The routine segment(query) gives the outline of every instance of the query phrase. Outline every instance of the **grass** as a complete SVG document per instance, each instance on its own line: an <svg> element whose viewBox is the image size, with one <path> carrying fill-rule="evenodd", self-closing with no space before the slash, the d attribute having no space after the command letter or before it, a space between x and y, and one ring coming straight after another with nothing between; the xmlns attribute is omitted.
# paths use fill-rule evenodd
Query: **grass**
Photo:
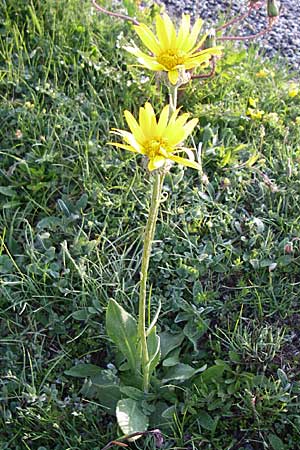
<svg viewBox="0 0 300 450"><path fill-rule="evenodd" d="M113 362L113 350L105 334L103 318L108 299L112 296L131 312L135 312L143 233L151 183L140 160L107 145L109 128L123 126L122 111L127 108L135 112L146 99L155 99L158 110L164 102L165 93L153 83L152 75L132 66L132 59L121 47L132 35L130 25L93 13L89 1L8 1L1 2L0 79L1 110L0 219L0 352L0 448L4 450L33 450L100 449L111 439L119 435L114 417L107 414L99 399L86 398L81 391L82 382L63 373L80 361L89 362L104 367ZM167 178L165 188L166 201L162 205L150 271L154 304L162 301L161 331L183 332L184 338L180 350L183 362L209 367L188 385L184 383L173 391L177 402L165 429L165 448L246 449L297 449L300 436L299 377L300 363L297 344L299 338L300 186L299 178L300 136L299 126L300 108L299 96L290 99L287 88L292 75L272 61L263 62L252 47L248 52L227 49L213 81L193 84L180 94L182 107L200 118L200 125L194 139L196 147L202 142L203 167L207 180L177 166ZM250 98L256 99L256 110L265 111L262 119L251 119L247 113ZM270 75L262 79L255 77L263 65ZM153 441L137 441L137 446L153 449ZM244 164L254 154L258 161L251 168ZM154 10L150 8L147 12L148 20Z"/></svg>

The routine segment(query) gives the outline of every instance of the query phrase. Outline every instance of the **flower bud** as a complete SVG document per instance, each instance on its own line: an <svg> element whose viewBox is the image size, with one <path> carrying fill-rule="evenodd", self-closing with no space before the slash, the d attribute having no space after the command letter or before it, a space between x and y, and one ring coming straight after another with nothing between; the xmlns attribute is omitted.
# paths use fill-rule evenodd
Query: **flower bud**
<svg viewBox="0 0 300 450"><path fill-rule="evenodd" d="M279 5L277 0L268 0L267 5L267 13L269 18L278 17L280 14L280 10Z"/></svg>
<svg viewBox="0 0 300 450"><path fill-rule="evenodd" d="M231 183L230 179L226 177L221 181L221 187L224 189L226 189L230 187Z"/></svg>
<svg viewBox="0 0 300 450"><path fill-rule="evenodd" d="M216 46L216 33L214 29L210 29L205 40L203 45L203 49L206 49L211 48Z"/></svg>
<svg viewBox="0 0 300 450"><path fill-rule="evenodd" d="M249 0L249 8L256 10L260 9L264 4L265 2L262 0Z"/></svg>
<svg viewBox="0 0 300 450"><path fill-rule="evenodd" d="M284 251L286 254L290 254L293 253L293 244L292 242L288 242L284 247Z"/></svg>

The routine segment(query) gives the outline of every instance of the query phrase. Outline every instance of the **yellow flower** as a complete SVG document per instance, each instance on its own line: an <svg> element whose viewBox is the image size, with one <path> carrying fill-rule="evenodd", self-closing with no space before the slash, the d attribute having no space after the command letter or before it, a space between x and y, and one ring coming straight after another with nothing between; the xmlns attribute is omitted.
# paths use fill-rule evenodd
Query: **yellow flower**
<svg viewBox="0 0 300 450"><path fill-rule="evenodd" d="M151 55L144 53L137 47L125 47L127 51L135 55L138 59L139 63L151 70L156 71L164 71L168 73L168 77L171 84L176 85L179 77L179 73L201 66L207 66L212 55L221 55L221 47L216 46L208 49L200 50L207 36L203 36L201 40L197 42L197 40L203 21L198 18L190 32L190 15L182 15L182 21L177 34L174 26L171 20L167 14L156 16L156 35L144 24L135 25L134 28L141 40L150 51Z"/></svg>
<svg viewBox="0 0 300 450"><path fill-rule="evenodd" d="M263 110L259 110L251 108L248 108L246 112L247 115L251 117L250 118L254 120L258 120L262 119L265 113Z"/></svg>
<svg viewBox="0 0 300 450"><path fill-rule="evenodd" d="M259 78L266 78L268 76L269 72L263 69L262 69L256 73L256 77Z"/></svg>
<svg viewBox="0 0 300 450"><path fill-rule="evenodd" d="M130 112L126 110L124 114L131 133L125 130L113 129L114 133L122 137L125 143L120 143L110 142L111 145L137 153L144 155L148 158L148 169L151 171L163 167L167 160L170 160L183 165L199 170L200 168L199 164L194 161L193 153L188 149L184 148L179 144L190 135L197 123L199 119L194 119L187 121L190 114L186 113L178 117L179 108L169 116L169 105L164 107L157 122L154 110L150 103L146 103L144 107L140 107L139 112L139 124ZM188 155L189 159L177 156L177 152L185 150Z"/></svg>
<svg viewBox="0 0 300 450"><path fill-rule="evenodd" d="M250 106L255 108L257 105L258 99L257 99L250 97L249 96L248 103Z"/></svg>
<svg viewBox="0 0 300 450"><path fill-rule="evenodd" d="M299 91L299 88L296 83L291 83L289 87L288 94L290 98L292 98L298 95Z"/></svg>

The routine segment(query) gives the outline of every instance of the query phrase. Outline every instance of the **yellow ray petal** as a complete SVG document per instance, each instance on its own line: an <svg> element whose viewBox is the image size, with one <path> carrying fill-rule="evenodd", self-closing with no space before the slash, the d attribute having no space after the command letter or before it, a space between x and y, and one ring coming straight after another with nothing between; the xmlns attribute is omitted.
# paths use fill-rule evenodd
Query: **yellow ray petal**
<svg viewBox="0 0 300 450"><path fill-rule="evenodd" d="M190 116L190 114L189 113L185 113L181 115L181 116L177 118L174 124L175 129L176 128L181 127L183 127L183 126L187 121Z"/></svg>
<svg viewBox="0 0 300 450"><path fill-rule="evenodd" d="M190 16L188 15L183 14L182 17L182 21L178 32L177 41L178 48L184 50L184 45L189 34L190 28Z"/></svg>
<svg viewBox="0 0 300 450"><path fill-rule="evenodd" d="M143 66L150 70L155 71L163 71L165 70L164 66L163 66L154 60L152 59L151 61L150 57L146 59L139 56L138 61L140 63L142 67Z"/></svg>
<svg viewBox="0 0 300 450"><path fill-rule="evenodd" d="M197 170L201 170L201 166L197 163L188 159L180 157L173 155L169 155L169 159L177 163L188 167L193 168Z"/></svg>
<svg viewBox="0 0 300 450"><path fill-rule="evenodd" d="M164 25L165 23L165 28L169 38L170 45L171 47L175 47L177 38L176 35L176 31L173 23L169 16L165 13L163 15Z"/></svg>
<svg viewBox="0 0 300 450"><path fill-rule="evenodd" d="M162 52L167 50L171 48L173 42L176 43L176 34L174 26L171 21L169 17L165 14L162 16L158 15L157 17L156 15L156 31Z"/></svg>
<svg viewBox="0 0 300 450"><path fill-rule="evenodd" d="M193 54L195 52L199 51L199 50L202 46L207 37L207 33L205 34L201 37L200 41L196 42L195 46L191 49L189 50L189 54Z"/></svg>
<svg viewBox="0 0 300 450"><path fill-rule="evenodd" d="M217 56L222 55L222 51L223 47L219 46L215 46L217 47L213 47L193 53L191 53L187 56L190 58L194 58L203 55L212 55Z"/></svg>
<svg viewBox="0 0 300 450"><path fill-rule="evenodd" d="M129 47L125 46L124 49L135 56L142 65L151 70L158 71L163 71L164 67L156 61L156 59L144 53L139 49L136 47Z"/></svg>
<svg viewBox="0 0 300 450"><path fill-rule="evenodd" d="M166 159L162 156L159 156L159 155L149 160L148 167L149 171L152 171L162 167L165 163Z"/></svg>
<svg viewBox="0 0 300 450"><path fill-rule="evenodd" d="M193 151L189 148L182 147L180 150L180 151L184 151L187 155L189 160L191 161L195 161L195 155Z"/></svg>
<svg viewBox="0 0 300 450"><path fill-rule="evenodd" d="M170 127L174 127L173 126L176 120L178 115L181 108L180 107L176 109L172 114L169 120L168 127L166 128Z"/></svg>
<svg viewBox="0 0 300 450"><path fill-rule="evenodd" d="M168 77L171 84L176 85L177 82L179 77L179 73L178 70L174 69L176 70L168 71Z"/></svg>
<svg viewBox="0 0 300 450"><path fill-rule="evenodd" d="M168 144L171 148L177 145L182 142L186 134L183 128L183 127L168 126L164 133L164 138L167 139Z"/></svg>
<svg viewBox="0 0 300 450"><path fill-rule="evenodd" d="M194 47L201 29L202 28L203 20L201 19L197 19L189 35L188 34L188 39L185 41L184 46L182 49L182 50L187 52L193 48Z"/></svg>
<svg viewBox="0 0 300 450"><path fill-rule="evenodd" d="M157 127L157 134L159 137L162 136L163 133L166 128L168 123L169 113L169 105L168 105L164 107L160 115L160 116Z"/></svg>
<svg viewBox="0 0 300 450"><path fill-rule="evenodd" d="M138 143L135 137L130 133L124 130L113 129L112 132L122 137L125 141L128 144L139 152L142 146L142 143Z"/></svg>
<svg viewBox="0 0 300 450"><path fill-rule="evenodd" d="M140 107L139 112L139 120L140 126L147 140L152 139L156 130L156 123L155 114L151 105L147 106L146 107L147 103L146 103L145 107Z"/></svg>
<svg viewBox="0 0 300 450"><path fill-rule="evenodd" d="M150 29L145 24L141 24L137 26L133 26L136 32L142 41L145 45L152 53L157 54L161 52L161 49L159 43L157 39Z"/></svg>
<svg viewBox="0 0 300 450"><path fill-rule="evenodd" d="M146 139L146 137L142 129L134 117L128 110L124 111L124 115L128 125L132 133L137 141L142 144Z"/></svg>
<svg viewBox="0 0 300 450"><path fill-rule="evenodd" d="M129 145L123 144L121 143L109 142L106 144L111 145L116 146L116 147L130 151L134 153L146 154L144 153L146 152L142 152L138 151Z"/></svg>
<svg viewBox="0 0 300 450"><path fill-rule="evenodd" d="M209 66L209 60L207 61L198 62L193 60L191 60L187 62L186 61L185 66L186 70L192 69L198 67L204 68L208 66Z"/></svg>
<svg viewBox="0 0 300 450"><path fill-rule="evenodd" d="M185 138L190 135L197 124L198 123L198 119L196 118L194 118L184 125L183 128L185 132Z"/></svg>

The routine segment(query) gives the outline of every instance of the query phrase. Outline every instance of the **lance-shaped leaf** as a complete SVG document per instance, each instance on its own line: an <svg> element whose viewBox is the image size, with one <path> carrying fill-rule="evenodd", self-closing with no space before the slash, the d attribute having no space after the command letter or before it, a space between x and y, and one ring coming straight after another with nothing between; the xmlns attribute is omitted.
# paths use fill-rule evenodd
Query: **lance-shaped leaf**
<svg viewBox="0 0 300 450"><path fill-rule="evenodd" d="M161 353L160 352L160 338L156 333L156 327L154 326L151 331L148 337L147 338L147 344L149 359L149 375L150 377L152 373L159 362Z"/></svg>
<svg viewBox="0 0 300 450"><path fill-rule="evenodd" d="M106 316L106 330L108 335L120 351L127 359L129 365L132 371L136 372L137 360L136 352L137 346L137 324L135 318L128 313L114 300L110 299L107 309Z"/></svg>

